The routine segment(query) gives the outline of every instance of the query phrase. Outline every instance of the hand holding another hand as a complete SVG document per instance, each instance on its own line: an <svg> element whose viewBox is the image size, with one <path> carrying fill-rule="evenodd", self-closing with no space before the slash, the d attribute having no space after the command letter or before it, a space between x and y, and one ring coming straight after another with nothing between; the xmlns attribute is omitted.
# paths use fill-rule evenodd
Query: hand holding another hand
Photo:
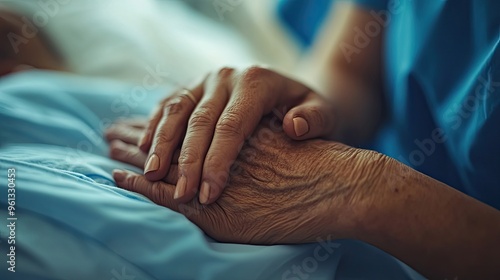
<svg viewBox="0 0 500 280"><path fill-rule="evenodd" d="M252 67L243 71L227 68L222 69L207 76L202 83L191 90L183 89L163 100L150 121L144 134L139 143L140 149L149 155L144 168L146 178L151 181L157 181L165 177L170 172L174 152L182 145L178 162L178 177L174 197L180 202L191 201L199 191L199 200L203 205L215 202L222 192L228 180L231 167L237 157L244 142L252 133L263 116L273 112L282 119L284 133L292 139L299 140L332 136L334 129L335 116L333 106L324 98L305 86L268 69Z"/></svg>
<svg viewBox="0 0 500 280"><path fill-rule="evenodd" d="M195 200L183 203L173 198L177 176L176 156L173 157L172 166L168 175L160 181L150 182L144 176L121 170L113 172L118 186L145 195L156 203L182 213L201 228L209 235L219 241L261 244L296 243L316 241L318 237L326 237L332 235L337 239L353 235L352 231L362 214L359 206L370 204L371 196L366 195L373 190L387 161L385 157L374 152L352 148L343 144L319 140L295 141L284 135L278 118L265 118L242 148L241 152L229 173L228 186L217 201L209 205L204 205ZM133 127L122 123L111 128L106 135L111 141L111 157L139 166L144 163L146 156L134 143L139 138L141 128Z"/></svg>

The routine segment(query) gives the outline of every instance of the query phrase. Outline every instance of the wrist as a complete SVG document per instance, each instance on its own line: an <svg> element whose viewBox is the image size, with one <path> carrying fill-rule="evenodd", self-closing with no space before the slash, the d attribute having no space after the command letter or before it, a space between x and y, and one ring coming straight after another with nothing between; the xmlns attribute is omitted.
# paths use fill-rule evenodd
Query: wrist
<svg viewBox="0 0 500 280"><path fill-rule="evenodd" d="M364 194L366 198L363 203L356 204L353 219L358 222L349 228L347 238L357 239L370 244L401 260L429 278L445 278L463 275L467 278L474 278L479 270L486 275L491 275L494 266L484 260L491 260L493 255L497 254L496 245L498 245L498 230L494 226L499 217L498 211L481 203L466 195L393 159L386 157L386 163L382 172L372 187L372 191ZM471 238L477 241L470 243Z"/></svg>
<svg viewBox="0 0 500 280"><path fill-rule="evenodd" d="M345 238L360 239L364 236L364 232L368 231L366 217L372 215L371 211L375 211L379 207L378 202L381 193L388 188L388 176L391 172L392 166L397 162L390 158L374 151L353 148L339 143L332 142L325 157L323 170L324 170L321 190L328 201L328 209L323 209L322 219L324 225L326 225L324 234L332 234L336 238Z"/></svg>

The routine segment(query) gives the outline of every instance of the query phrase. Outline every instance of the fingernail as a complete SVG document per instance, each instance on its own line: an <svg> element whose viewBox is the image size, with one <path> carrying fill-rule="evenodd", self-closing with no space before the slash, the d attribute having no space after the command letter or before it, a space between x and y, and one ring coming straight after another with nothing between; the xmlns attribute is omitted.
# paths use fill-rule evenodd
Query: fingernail
<svg viewBox="0 0 500 280"><path fill-rule="evenodd" d="M185 191L187 183L186 177L185 176L181 176L178 181L176 187L174 195L174 199L177 199L183 196L184 196Z"/></svg>
<svg viewBox="0 0 500 280"><path fill-rule="evenodd" d="M304 135L309 132L309 126L307 122L304 118L300 117L294 117L293 120L294 128L296 136L299 137Z"/></svg>
<svg viewBox="0 0 500 280"><path fill-rule="evenodd" d="M115 171L114 169L112 175L116 183L119 183L125 180L126 176L126 172L122 170L116 169Z"/></svg>
<svg viewBox="0 0 500 280"><path fill-rule="evenodd" d="M201 188L199 200L201 204L205 204L208 202L210 194L210 186L207 182L203 182Z"/></svg>
<svg viewBox="0 0 500 280"><path fill-rule="evenodd" d="M145 174L150 172L155 171L159 169L159 158L156 154L152 154L148 160L146 165L145 168Z"/></svg>

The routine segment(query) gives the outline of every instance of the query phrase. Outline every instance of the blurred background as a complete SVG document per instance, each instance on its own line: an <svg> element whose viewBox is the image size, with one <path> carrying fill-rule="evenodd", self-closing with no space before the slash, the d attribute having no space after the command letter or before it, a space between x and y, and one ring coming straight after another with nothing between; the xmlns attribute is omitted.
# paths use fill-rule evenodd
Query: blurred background
<svg viewBox="0 0 500 280"><path fill-rule="evenodd" d="M246 66L250 64L260 64L267 65L286 73L295 68L300 60L307 52L327 15L332 0L128 0L5 0L0 2L0 9L14 12L22 17L21 38L8 38L9 44L24 45L22 39L40 31L45 35L60 55L69 71L82 75L121 80L140 84L145 76L155 72L165 78L161 82L184 85L204 74L221 66Z"/></svg>

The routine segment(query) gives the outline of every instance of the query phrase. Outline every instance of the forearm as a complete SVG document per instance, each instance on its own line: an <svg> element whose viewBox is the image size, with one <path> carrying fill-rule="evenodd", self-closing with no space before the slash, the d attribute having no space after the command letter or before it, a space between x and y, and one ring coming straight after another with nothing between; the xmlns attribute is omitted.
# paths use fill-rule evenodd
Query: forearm
<svg viewBox="0 0 500 280"><path fill-rule="evenodd" d="M334 123L335 127L335 133L329 138L331 139L352 145L356 145L370 140L380 126L383 121L385 112L385 101L380 80L369 80L355 73L350 72L347 68L342 65L316 65L316 68L311 68L307 71L308 75L302 75L299 79L319 94L325 96L328 101L331 102L335 110L336 116Z"/></svg>
<svg viewBox="0 0 500 280"><path fill-rule="evenodd" d="M410 168L391 160L386 172L387 176L381 179L371 196L371 201L365 201L361 227L356 232L357 238L374 245L398 258L431 279L500 279L500 269L498 262L500 255L500 212L478 201Z"/></svg>
<svg viewBox="0 0 500 280"><path fill-rule="evenodd" d="M339 2L335 7L318 39L312 48L310 53L298 67L296 78L300 80L319 93L325 96L335 105L337 113L336 131L332 138L350 144L357 144L370 139L378 128L383 119L384 107L384 99L382 85L382 56L383 32L372 38L370 43L358 53L347 53L343 50L345 45L356 45L356 33L352 31L354 27L362 27L374 20L371 14L348 3Z"/></svg>
<svg viewBox="0 0 500 280"><path fill-rule="evenodd" d="M385 112L383 96L381 88L379 84L367 82L356 76L345 72L340 69L333 69L331 72L332 77L329 82L324 88L325 93L334 105L337 116L335 133L332 138L351 145L357 145L371 140L383 121Z"/></svg>

